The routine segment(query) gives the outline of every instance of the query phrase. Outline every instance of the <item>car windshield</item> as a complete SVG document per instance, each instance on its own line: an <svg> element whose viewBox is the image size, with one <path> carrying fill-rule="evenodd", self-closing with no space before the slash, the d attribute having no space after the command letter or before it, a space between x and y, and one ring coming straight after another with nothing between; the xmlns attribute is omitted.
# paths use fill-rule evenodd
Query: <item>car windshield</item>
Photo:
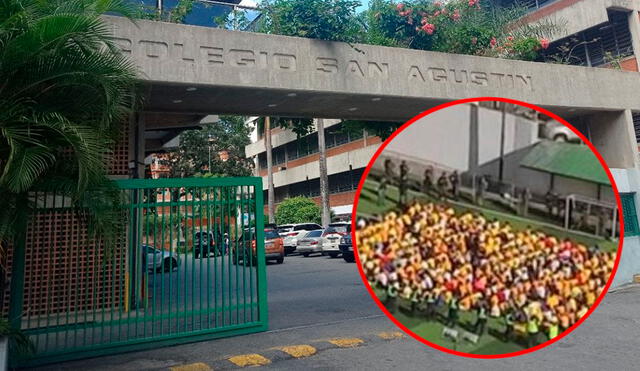
<svg viewBox="0 0 640 371"><path fill-rule="evenodd" d="M278 226L277 231L280 233L284 233L289 232L292 228L294 226L288 225Z"/></svg>
<svg viewBox="0 0 640 371"><path fill-rule="evenodd" d="M315 230L310 232L304 237L319 237L321 236L323 231L321 230Z"/></svg>
<svg viewBox="0 0 640 371"><path fill-rule="evenodd" d="M267 240L278 238L280 238L280 235L274 230L265 230L264 234L264 238Z"/></svg>
<svg viewBox="0 0 640 371"><path fill-rule="evenodd" d="M350 226L345 224L346 225L342 225L330 226L325 230L325 235L338 233L339 234L345 234L349 232Z"/></svg>
<svg viewBox="0 0 640 371"><path fill-rule="evenodd" d="M156 252L157 251L159 251L153 247L144 245L146 246L143 246L143 251L147 254L152 254Z"/></svg>

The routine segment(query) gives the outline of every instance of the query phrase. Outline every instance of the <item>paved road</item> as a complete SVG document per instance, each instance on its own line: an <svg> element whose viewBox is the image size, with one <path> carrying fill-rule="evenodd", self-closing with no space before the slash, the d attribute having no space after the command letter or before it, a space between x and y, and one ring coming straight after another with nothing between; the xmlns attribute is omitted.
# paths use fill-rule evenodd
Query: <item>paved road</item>
<svg viewBox="0 0 640 371"><path fill-rule="evenodd" d="M288 256L283 265L268 264L270 328L268 332L146 351L72 362L50 366L45 369L88 369L116 371L125 370L161 370L184 365L196 367L219 369L234 366L227 360L232 356L257 353L264 356L272 362L263 367L270 369L324 369L328 370L351 369L384 370L392 368L412 370L456 370L460 369L501 370L560 370L573 369L596 370L637 370L640 363L640 355L637 350L640 344L640 287L633 287L608 294L602 304L582 327L552 346L529 355L499 360L479 360L454 356L434 350L406 336L390 339L381 339L381 333L395 333L397 329L375 306L362 285L354 265L337 258ZM305 358L282 357L283 352L273 349L277 347L307 343L315 348L315 354ZM328 343L336 338L362 340L344 347Z"/></svg>

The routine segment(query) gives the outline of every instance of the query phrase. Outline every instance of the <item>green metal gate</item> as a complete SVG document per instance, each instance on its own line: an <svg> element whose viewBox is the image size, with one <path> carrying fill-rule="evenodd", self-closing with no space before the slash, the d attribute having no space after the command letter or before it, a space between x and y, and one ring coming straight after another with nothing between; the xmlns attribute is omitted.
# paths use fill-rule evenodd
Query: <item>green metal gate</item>
<svg viewBox="0 0 640 371"><path fill-rule="evenodd" d="M18 289L11 293L10 320L27 334L35 347L35 354L13 354L11 364L22 366L54 362L262 331L267 330L266 281L263 228L262 178L189 178L185 179L137 179L117 181L125 200L122 215L125 227L115 241L108 243L91 235L78 210L72 209L64 198L47 192L34 193L31 198L37 206L22 243L18 242L14 254L13 278Z"/></svg>

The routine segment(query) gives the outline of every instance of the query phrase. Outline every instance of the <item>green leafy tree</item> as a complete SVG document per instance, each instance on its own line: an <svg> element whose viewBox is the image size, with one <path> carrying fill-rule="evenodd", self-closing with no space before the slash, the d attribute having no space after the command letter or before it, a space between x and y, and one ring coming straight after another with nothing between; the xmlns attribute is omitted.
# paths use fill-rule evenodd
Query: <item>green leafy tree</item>
<svg viewBox="0 0 640 371"><path fill-rule="evenodd" d="M340 41L352 43L362 41L364 27L357 15L356 10L361 4L356 0L266 0L261 3L260 8L262 12L261 26L258 31L268 33L332 41Z"/></svg>
<svg viewBox="0 0 640 371"><path fill-rule="evenodd" d="M429 50L450 53L478 55L512 59L535 60L548 45L547 38L560 30L561 26L551 22L527 23L521 20L528 10L524 7L517 5L506 7L495 6L492 1L482 0L458 0L444 1L416 0L397 3L391 0L373 0L364 15L367 26L367 43L424 50Z"/></svg>
<svg viewBox="0 0 640 371"><path fill-rule="evenodd" d="M176 23L184 23L185 19L192 11L196 0L180 0L172 7L164 6L160 12L155 5L149 5L141 4L134 15L138 18Z"/></svg>
<svg viewBox="0 0 640 371"><path fill-rule="evenodd" d="M293 197L285 200L279 204L276 210L276 223L280 225L284 224L299 223L321 223L321 209L312 199L305 197Z"/></svg>
<svg viewBox="0 0 640 371"><path fill-rule="evenodd" d="M188 177L196 175L209 173L217 176L234 177L250 176L253 168L253 161L245 157L245 146L251 143L250 136L252 129L250 125L246 124L244 118L239 116L222 116L218 122L206 125L200 129L184 131L180 136L180 144L177 149L169 153L168 159L173 177ZM211 159L211 168L209 168L209 159ZM227 158L222 154L226 151Z"/></svg>

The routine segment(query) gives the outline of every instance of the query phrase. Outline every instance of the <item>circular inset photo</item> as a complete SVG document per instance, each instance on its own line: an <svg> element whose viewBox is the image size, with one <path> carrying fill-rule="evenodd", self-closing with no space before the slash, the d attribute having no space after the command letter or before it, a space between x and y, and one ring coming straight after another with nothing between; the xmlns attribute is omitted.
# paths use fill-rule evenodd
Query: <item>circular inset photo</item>
<svg viewBox="0 0 640 371"><path fill-rule="evenodd" d="M622 245L620 199L612 176L601 156L580 131L549 111L521 102L499 98L479 98L439 106L409 121L384 142L369 164L360 182L353 214L353 242L361 275L376 304L404 331L426 344L449 353L478 358L495 358L519 355L542 348L564 336L583 322L597 306L608 289L616 269Z"/></svg>

